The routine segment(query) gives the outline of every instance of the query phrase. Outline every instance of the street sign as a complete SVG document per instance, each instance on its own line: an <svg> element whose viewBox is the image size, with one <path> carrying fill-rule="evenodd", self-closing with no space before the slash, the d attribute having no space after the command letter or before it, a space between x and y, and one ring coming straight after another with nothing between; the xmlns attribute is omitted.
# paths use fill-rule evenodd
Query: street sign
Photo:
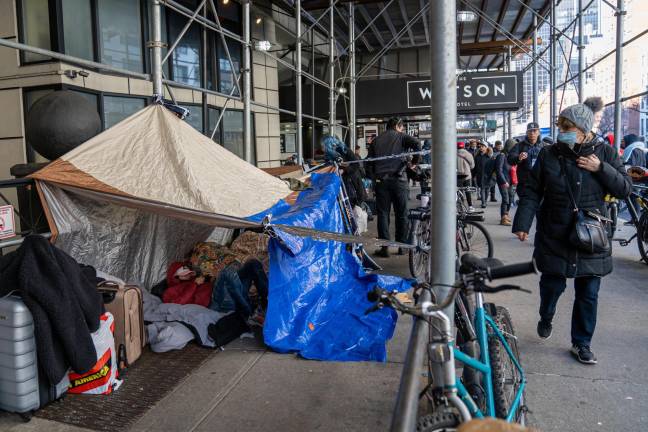
<svg viewBox="0 0 648 432"><path fill-rule="evenodd" d="M14 210L12 205L6 205L4 206L0 206L0 239L8 238L15 236Z"/></svg>
<svg viewBox="0 0 648 432"><path fill-rule="evenodd" d="M374 116L420 114L429 114L432 94L429 80L400 79L362 80L358 82L357 116ZM523 77L522 72L480 72L460 74L457 79L457 111L462 114L495 111L515 111L521 108L523 103Z"/></svg>

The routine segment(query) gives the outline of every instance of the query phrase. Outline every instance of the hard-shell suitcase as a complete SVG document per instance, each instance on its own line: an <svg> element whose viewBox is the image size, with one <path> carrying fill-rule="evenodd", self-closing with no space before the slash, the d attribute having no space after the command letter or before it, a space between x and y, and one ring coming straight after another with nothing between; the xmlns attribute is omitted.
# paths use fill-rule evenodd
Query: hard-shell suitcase
<svg viewBox="0 0 648 432"><path fill-rule="evenodd" d="M113 282L106 281L98 284L98 289L102 294L106 310L113 315L115 324L114 337L119 369L127 368L141 356L142 350L146 342L143 315L142 294L139 287L132 285L126 285L122 286Z"/></svg>
<svg viewBox="0 0 648 432"><path fill-rule="evenodd" d="M33 318L29 310L18 295L0 298L0 409L22 414L24 418L29 418L31 412L60 397L66 392L69 385L69 380L66 373L61 382L54 386L39 378L39 374Z"/></svg>

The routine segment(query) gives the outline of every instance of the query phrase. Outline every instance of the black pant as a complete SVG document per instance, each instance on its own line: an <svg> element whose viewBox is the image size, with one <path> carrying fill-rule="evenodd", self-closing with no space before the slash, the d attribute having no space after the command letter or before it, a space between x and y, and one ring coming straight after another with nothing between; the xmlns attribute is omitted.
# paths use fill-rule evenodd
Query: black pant
<svg viewBox="0 0 648 432"><path fill-rule="evenodd" d="M483 206L487 205L488 197L490 186L487 182L482 182L480 189L480 199L482 203Z"/></svg>
<svg viewBox="0 0 648 432"><path fill-rule="evenodd" d="M572 313L571 334L572 344L583 344L589 346L596 326L598 294L601 281L601 277L591 276L574 278L575 298ZM541 302L539 311L542 321L551 322L555 313L558 300L560 296L564 291L566 287L566 277L542 274L540 281L540 292Z"/></svg>
<svg viewBox="0 0 648 432"><path fill-rule="evenodd" d="M390 213L392 204L394 208L396 230L395 233L395 241L400 242L407 243L408 233L407 202L408 204L408 183L406 179L394 178L386 178L384 179L376 180L375 188L378 223L378 236L382 239L390 239L389 229L390 221Z"/></svg>
<svg viewBox="0 0 648 432"><path fill-rule="evenodd" d="M491 185L490 188L490 194L491 200L495 200L496 199L495 194L495 185Z"/></svg>
<svg viewBox="0 0 648 432"><path fill-rule="evenodd" d="M472 185L472 179L458 179L458 186L461 187L471 187ZM467 202L469 207L473 207L472 200L472 195L470 192L466 191L465 193L466 199Z"/></svg>
<svg viewBox="0 0 648 432"><path fill-rule="evenodd" d="M500 193L502 200L500 208L501 217L509 213L512 203L515 198L515 194L514 189L510 186L505 188L501 185L498 185Z"/></svg>
<svg viewBox="0 0 648 432"><path fill-rule="evenodd" d="M263 309L267 309L268 289L268 278L260 261L256 259L248 259L238 271L238 275L244 287L248 290L253 282L257 290L259 303L259 304Z"/></svg>

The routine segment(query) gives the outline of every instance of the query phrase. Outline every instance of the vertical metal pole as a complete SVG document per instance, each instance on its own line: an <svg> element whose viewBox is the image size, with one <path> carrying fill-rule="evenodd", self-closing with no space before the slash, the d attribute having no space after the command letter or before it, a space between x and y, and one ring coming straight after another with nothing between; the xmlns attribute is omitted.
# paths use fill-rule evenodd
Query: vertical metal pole
<svg viewBox="0 0 648 432"><path fill-rule="evenodd" d="M512 136L512 115L511 111L507 111L507 134L509 138ZM509 45L508 49L506 66L508 71L510 72L512 68L512 47L510 46Z"/></svg>
<svg viewBox="0 0 648 432"><path fill-rule="evenodd" d="M315 154L316 140L315 133L316 129L315 112L315 83L311 81L310 85L311 89L311 130L311 157L315 160ZM310 39L311 43L311 68L310 72L312 76L315 76L315 48L314 29L311 29L311 35Z"/></svg>
<svg viewBox="0 0 648 432"><path fill-rule="evenodd" d="M584 99L584 81L583 77L584 59L584 36L583 34L584 30L583 21L583 0L578 0L578 28L579 26L578 53L578 99L579 103L582 103Z"/></svg>
<svg viewBox="0 0 648 432"><path fill-rule="evenodd" d="M556 120L556 80L557 58L557 53L558 49L557 44L557 37L555 29L555 17L556 13L555 8L555 0L551 0L550 15L551 52L550 71L550 120L551 136L554 140L556 136L556 128L555 124Z"/></svg>
<svg viewBox="0 0 648 432"><path fill-rule="evenodd" d="M245 43L243 50L243 100L244 110L243 121L244 143L244 152L245 158L248 163L253 163L252 156L252 139L251 135L252 129L251 106L251 88L250 81L251 64L250 25L250 0L243 1L243 36Z"/></svg>
<svg viewBox="0 0 648 432"><path fill-rule="evenodd" d="M620 148L622 135L622 108L621 104L622 90L623 66L623 48L624 26L624 18L626 13L624 0L617 0L617 10L615 14L617 18L616 48L615 67L615 87L614 116L615 120L614 125L614 134L615 146L617 150Z"/></svg>
<svg viewBox="0 0 648 432"><path fill-rule="evenodd" d="M355 21L354 14L355 10L354 3L350 1L349 6L349 38L350 42L349 47L349 59L350 63L349 67L350 105L349 128L349 134L351 150L355 152L355 146L357 141L356 124L356 67L355 32Z"/></svg>
<svg viewBox="0 0 648 432"><path fill-rule="evenodd" d="M437 1L431 3L429 14L429 28L437 29L430 33L431 126L432 132L432 174L431 183L432 193L431 214L429 226L431 237L431 246L428 273L438 301L442 301L447 295L455 280L456 201L456 146L457 96L456 1ZM424 320L415 320L405 361L394 414L390 431L409 432L415 431L419 404L419 395L421 388L421 370L430 329ZM452 305L445 312L452 323L454 314ZM425 289L421 301L429 299L429 294Z"/></svg>
<svg viewBox="0 0 648 432"><path fill-rule="evenodd" d="M330 21L329 30L329 133L334 135L334 128L336 116L335 115L335 58L334 21L335 14L334 7L335 0L330 0L329 21Z"/></svg>
<svg viewBox="0 0 648 432"><path fill-rule="evenodd" d="M162 69L162 55L161 51L162 47L162 35L161 12L161 5L159 0L153 0L152 9L152 43L150 44L152 52L151 53L151 63L153 87L153 95L163 98Z"/></svg>
<svg viewBox="0 0 648 432"><path fill-rule="evenodd" d="M303 164L304 160L303 155L303 139L302 92L302 53L301 4L301 0L295 0L295 7L296 33L296 117L296 130L297 146L298 164Z"/></svg>
<svg viewBox="0 0 648 432"><path fill-rule="evenodd" d="M538 53L537 41L538 37L538 22L537 17L534 13L533 18L533 56L532 79L532 84L533 92L532 96L533 108L533 122L538 123L539 121L539 114L538 99L539 95L538 76L538 72L537 67L538 61L537 57Z"/></svg>

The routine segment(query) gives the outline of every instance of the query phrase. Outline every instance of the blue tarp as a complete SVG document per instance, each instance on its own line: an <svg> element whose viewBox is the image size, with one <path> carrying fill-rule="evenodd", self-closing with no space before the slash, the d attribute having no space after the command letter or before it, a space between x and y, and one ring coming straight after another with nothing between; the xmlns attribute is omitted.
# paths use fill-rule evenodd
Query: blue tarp
<svg viewBox="0 0 648 432"><path fill-rule="evenodd" d="M345 361L386 361L386 341L392 337L397 318L396 313L388 307L365 316L365 312L371 305L366 298L368 292L377 284L386 289L404 291L410 288L411 282L399 277L374 275L368 275L363 271L360 260L343 243L293 236L275 229L280 239L271 239L269 246L270 263L269 280L269 301L264 330L265 343L277 352L297 352L303 357L311 359ZM313 174L311 188L300 193L295 204L291 206L284 202L279 203L270 209L250 219L258 220L271 213L273 223L313 228L326 231L345 233L343 218L337 199L341 184L340 177L335 174Z"/></svg>

